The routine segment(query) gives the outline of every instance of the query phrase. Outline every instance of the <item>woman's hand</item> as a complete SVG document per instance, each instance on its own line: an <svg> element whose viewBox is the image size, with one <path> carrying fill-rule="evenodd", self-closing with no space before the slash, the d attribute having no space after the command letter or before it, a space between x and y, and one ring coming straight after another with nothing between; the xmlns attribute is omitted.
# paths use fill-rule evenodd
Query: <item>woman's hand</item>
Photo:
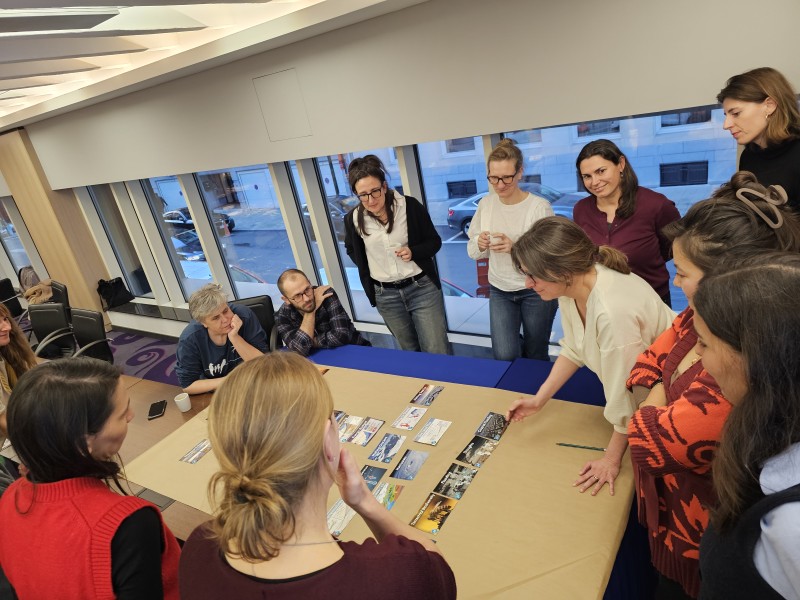
<svg viewBox="0 0 800 600"><path fill-rule="evenodd" d="M358 512L364 507L366 501L371 499L376 501L374 496L370 492L355 460L346 448L341 447L336 482L343 500L346 504Z"/></svg>
<svg viewBox="0 0 800 600"><path fill-rule="evenodd" d="M498 232L491 232L491 242L489 247L493 252L504 253L510 253L513 244L512 240L502 233Z"/></svg>
<svg viewBox="0 0 800 600"><path fill-rule="evenodd" d="M534 414L541 410L549 400L549 398L541 397L537 395L526 397L521 397L512 403L506 413L506 421L512 421L517 422L521 421L526 417Z"/></svg>
<svg viewBox="0 0 800 600"><path fill-rule="evenodd" d="M239 335L239 331L243 324L242 319L238 315L234 314L231 320L230 329L228 333L228 337Z"/></svg>
<svg viewBox="0 0 800 600"><path fill-rule="evenodd" d="M614 482L620 471L620 464L606 457L587 462L579 474L579 478L572 485L580 488L581 494L591 488L593 488L590 495L595 496L607 482L609 486L610 495L614 496Z"/></svg>
<svg viewBox="0 0 800 600"><path fill-rule="evenodd" d="M402 247L395 251L396 256L405 262L411 261L412 257L412 252L409 247Z"/></svg>
<svg viewBox="0 0 800 600"><path fill-rule="evenodd" d="M489 231L484 231L479 234L477 240L477 244L480 251L482 252L486 251L489 247L491 242L491 235Z"/></svg>

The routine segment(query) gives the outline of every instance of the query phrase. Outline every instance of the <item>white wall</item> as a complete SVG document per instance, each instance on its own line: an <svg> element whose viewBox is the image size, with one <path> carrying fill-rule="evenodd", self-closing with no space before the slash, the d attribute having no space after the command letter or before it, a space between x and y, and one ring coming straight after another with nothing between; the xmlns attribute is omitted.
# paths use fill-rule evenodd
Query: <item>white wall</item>
<svg viewBox="0 0 800 600"><path fill-rule="evenodd" d="M757 66L775 66L800 88L800 38L796 34L800 5L796 0L769 0L756 7L748 0L676 0L668 4L630 0L618 0L606 5L587 0L556 2L549 0L435 0L227 65L28 126L29 133L53 189L222 168L450 138L710 104L729 76ZM296 69L311 127L312 136L270 143L251 79L289 68Z"/></svg>

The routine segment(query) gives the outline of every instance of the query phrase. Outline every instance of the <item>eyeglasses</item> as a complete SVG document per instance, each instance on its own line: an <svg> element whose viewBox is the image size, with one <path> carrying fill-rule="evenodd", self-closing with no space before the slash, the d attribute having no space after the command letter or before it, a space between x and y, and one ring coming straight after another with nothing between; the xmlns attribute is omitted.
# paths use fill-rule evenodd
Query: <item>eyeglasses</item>
<svg viewBox="0 0 800 600"><path fill-rule="evenodd" d="M497 185L501 181L507 185L511 183L518 173L520 171L518 170L511 175L503 176L490 176L492 175L487 176L487 180L493 185Z"/></svg>
<svg viewBox="0 0 800 600"><path fill-rule="evenodd" d="M299 293L291 297L290 296L290 300L294 302L299 302L303 300L305 296L312 297L315 289L310 285Z"/></svg>
<svg viewBox="0 0 800 600"><path fill-rule="evenodd" d="M531 279L535 286L537 284L537 280L533 275L529 273L525 270L521 268L518 268L519 272L525 277Z"/></svg>
<svg viewBox="0 0 800 600"><path fill-rule="evenodd" d="M383 187L379 187L367 192L357 194L357 196L362 203L368 203L370 196L374 199L379 199L383 191Z"/></svg>

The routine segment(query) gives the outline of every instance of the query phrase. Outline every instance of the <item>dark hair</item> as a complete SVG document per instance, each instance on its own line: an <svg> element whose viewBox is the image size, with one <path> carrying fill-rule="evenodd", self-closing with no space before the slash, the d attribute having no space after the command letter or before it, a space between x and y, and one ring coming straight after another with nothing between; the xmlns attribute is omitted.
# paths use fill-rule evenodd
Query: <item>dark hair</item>
<svg viewBox="0 0 800 600"><path fill-rule="evenodd" d="M800 255L796 253L761 253L736 270L720 274L711 273L703 278L694 297L695 310L706 324L710 332L741 355L748 389L742 399L733 408L724 426L720 444L714 459L713 477L719 505L712 512L713 525L722 531L729 529L744 511L762 496L758 478L764 461L800 441L800 363L797 359L797 341L800 336Z"/></svg>
<svg viewBox="0 0 800 600"><path fill-rule="evenodd" d="M308 280L308 278L304 272L298 269L294 268L290 268L285 270L279 277L276 284L281 294L285 296L284 283L288 278L302 277Z"/></svg>
<svg viewBox="0 0 800 600"><path fill-rule="evenodd" d="M37 365L36 358L27 340L27 338L5 304L0 303L0 319L7 319L11 325L9 344L0 347L0 356L12 369L17 378Z"/></svg>
<svg viewBox="0 0 800 600"><path fill-rule="evenodd" d="M370 154L360 158L353 159L348 167L348 181L353 193L357 193L355 189L357 182L366 177L373 177L379 180L382 185L386 184L387 180L387 175L386 170L382 162L377 156ZM385 206L388 220L387 233L391 233L394 222L394 190L387 188L385 195ZM360 201L356 208L358 233L362 236L367 235L364 230L364 213L368 212Z"/></svg>
<svg viewBox="0 0 800 600"><path fill-rule="evenodd" d="M773 114L769 116L765 136L768 145L800 136L800 114L797 103L797 95L786 77L775 69L768 67L760 67L731 77L717 96L717 101L721 103L727 98L747 102L762 103L769 97L776 103L776 109Z"/></svg>
<svg viewBox="0 0 800 600"><path fill-rule="evenodd" d="M745 171L735 173L730 181L719 188L711 198L694 204L682 218L662 228L662 236L673 242L679 240L683 252L692 263L705 273L725 265L736 266L741 261L768 251L791 251L800 252L800 218L785 205L776 206L757 196L768 194L769 190L760 184L752 173ZM752 205L764 214L773 218L779 214L782 218L782 224L775 229L748 204L737 196L737 191L746 196Z"/></svg>
<svg viewBox="0 0 800 600"><path fill-rule="evenodd" d="M596 262L624 274L630 273L626 257L622 252L608 246L597 246L577 224L562 216L552 216L540 219L513 244L511 252L512 261L516 268L520 269L524 266L533 277L549 281L571 284L572 276L589 272Z"/></svg>
<svg viewBox="0 0 800 600"><path fill-rule="evenodd" d="M512 138L504 138L492 150L487 160L487 171L491 162L498 161L510 160L514 161L516 173L523 167L523 155Z"/></svg>
<svg viewBox="0 0 800 600"><path fill-rule="evenodd" d="M89 453L86 436L98 433L113 412L113 399L121 374L119 370L107 362L85 357L56 360L42 364L24 374L14 388L8 402L7 415L9 438L22 462L29 470L28 478L33 482L48 483L79 477L111 478L121 490L119 479L120 465L114 461L97 459Z"/></svg>
<svg viewBox="0 0 800 600"><path fill-rule="evenodd" d="M585 145L576 159L576 167L579 178L583 181L580 166L581 162L594 156L598 156L619 166L621 160L625 159L625 165L621 174L621 195L616 212L617 218L627 218L633 215L636 205L636 196L639 186L637 177L628 159L614 143L606 139L598 139ZM584 184L586 191L590 193L588 189Z"/></svg>

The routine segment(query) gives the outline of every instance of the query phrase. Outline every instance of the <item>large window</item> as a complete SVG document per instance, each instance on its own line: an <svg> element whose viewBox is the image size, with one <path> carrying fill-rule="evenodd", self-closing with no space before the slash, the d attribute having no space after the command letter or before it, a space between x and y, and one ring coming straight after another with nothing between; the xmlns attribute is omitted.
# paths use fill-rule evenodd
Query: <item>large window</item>
<svg viewBox="0 0 800 600"><path fill-rule="evenodd" d="M153 298L153 293L131 239L109 185L101 185L89 186L88 191L102 223L106 234L125 278L128 288L135 296L140 297Z"/></svg>
<svg viewBox="0 0 800 600"><path fill-rule="evenodd" d="M5 207L0 201L0 243L3 247L16 272L23 267L31 264L28 256L22 244L18 233Z"/></svg>

